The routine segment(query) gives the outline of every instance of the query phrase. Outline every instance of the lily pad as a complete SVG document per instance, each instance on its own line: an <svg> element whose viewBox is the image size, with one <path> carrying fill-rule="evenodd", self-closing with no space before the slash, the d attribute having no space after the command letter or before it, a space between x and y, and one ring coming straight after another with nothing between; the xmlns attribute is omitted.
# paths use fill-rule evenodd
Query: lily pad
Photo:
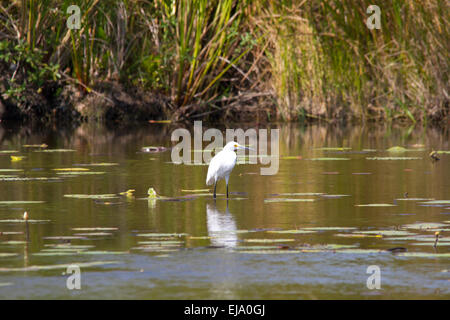
<svg viewBox="0 0 450 320"><path fill-rule="evenodd" d="M330 194L329 195L325 194L326 195L322 195L322 197L330 199L335 199L345 197L351 196L352 195L338 194L334 195Z"/></svg>
<svg viewBox="0 0 450 320"><path fill-rule="evenodd" d="M344 249L340 250L336 250L335 252L351 254L371 254L385 252L384 250L376 249Z"/></svg>
<svg viewBox="0 0 450 320"><path fill-rule="evenodd" d="M166 240L168 241L139 241L138 244L143 245L150 245L167 246L177 246L184 245L184 241Z"/></svg>
<svg viewBox="0 0 450 320"><path fill-rule="evenodd" d="M140 233L135 236L142 237L179 237L188 236L188 234L186 233Z"/></svg>
<svg viewBox="0 0 450 320"><path fill-rule="evenodd" d="M430 242L421 242L417 243L411 243L411 245L418 246L425 246L434 247L434 243ZM443 242L439 241L436 246L436 247L445 246L450 246L450 242Z"/></svg>
<svg viewBox="0 0 450 320"><path fill-rule="evenodd" d="M87 250L88 249L81 249L69 247L61 247L59 248L56 247L52 248L45 248L40 251L41 252L70 252L74 253Z"/></svg>
<svg viewBox="0 0 450 320"><path fill-rule="evenodd" d="M43 239L50 240L70 240L81 239L85 239L85 237L79 236L45 236L47 237L43 237Z"/></svg>
<svg viewBox="0 0 450 320"><path fill-rule="evenodd" d="M80 164L75 164L78 166L103 166L101 167L108 166L117 166L120 164L118 163L108 163L104 162L106 163L96 163Z"/></svg>
<svg viewBox="0 0 450 320"><path fill-rule="evenodd" d="M435 253L417 252L405 252L403 253L399 253L398 256L409 257L432 258L450 258L450 253Z"/></svg>
<svg viewBox="0 0 450 320"><path fill-rule="evenodd" d="M55 252L41 252L31 254L34 256L71 256L79 253L77 252L59 251Z"/></svg>
<svg viewBox="0 0 450 320"><path fill-rule="evenodd" d="M433 235L415 235L417 236L413 236L395 237L388 237L384 238L385 240L390 241L417 241L430 242L434 242L435 240L435 236Z"/></svg>
<svg viewBox="0 0 450 320"><path fill-rule="evenodd" d="M269 194L268 196L302 196L321 196L325 194L323 193L318 193L310 192L312 193L305 192L307 193L281 193Z"/></svg>
<svg viewBox="0 0 450 320"><path fill-rule="evenodd" d="M355 230L358 228L354 227L306 227L308 228L303 228L303 230L307 230L324 231L333 231L350 230Z"/></svg>
<svg viewBox="0 0 450 320"><path fill-rule="evenodd" d="M19 255L16 253L0 253L0 258L6 258L13 257Z"/></svg>
<svg viewBox="0 0 450 320"><path fill-rule="evenodd" d="M293 230L270 230L265 232L269 233L284 234L309 234L318 232L315 230L305 230L295 229Z"/></svg>
<svg viewBox="0 0 450 320"><path fill-rule="evenodd" d="M315 148L315 150L330 151L343 151L350 150L353 148L347 147L323 147L319 148Z"/></svg>
<svg viewBox="0 0 450 320"><path fill-rule="evenodd" d="M358 247L358 245L353 245L333 244L315 244L317 245L312 245L297 247L297 249L307 250L311 250L311 251L308 252L313 252L312 249L315 252L322 252L338 250L359 248Z"/></svg>
<svg viewBox="0 0 450 320"><path fill-rule="evenodd" d="M399 153L407 151L407 149L403 147L399 146L394 146L386 150L389 152L395 153Z"/></svg>
<svg viewBox="0 0 450 320"><path fill-rule="evenodd" d="M120 228L112 227L80 227L76 228L72 228L72 230L77 231L115 231L119 229Z"/></svg>
<svg viewBox="0 0 450 320"><path fill-rule="evenodd" d="M92 245L74 245L70 243L53 243L51 244L44 244L45 248L46 247L51 249L41 249L43 250L41 251L53 249L51 250L59 250L63 249L72 250L84 250L96 247Z"/></svg>
<svg viewBox="0 0 450 320"><path fill-rule="evenodd" d="M28 241L16 240L12 240L8 241L4 241L0 242L0 244L5 245L20 245L28 243L26 242Z"/></svg>
<svg viewBox="0 0 450 320"><path fill-rule="evenodd" d="M191 195L186 195L182 197L178 198L168 198L174 200L179 199L183 199L188 197L192 197L209 196L213 196L213 193L209 192L210 193L195 193Z"/></svg>
<svg viewBox="0 0 450 320"><path fill-rule="evenodd" d="M423 159L420 157L366 157L367 160L418 160Z"/></svg>
<svg viewBox="0 0 450 320"><path fill-rule="evenodd" d="M338 158L326 157L323 157L319 158L311 158L306 160L319 161L335 161L346 160L350 160L350 158Z"/></svg>
<svg viewBox="0 0 450 320"><path fill-rule="evenodd" d="M415 234L407 231L397 230L370 230L368 231L358 231L359 234L372 234L386 236L406 236L413 235Z"/></svg>
<svg viewBox="0 0 450 320"><path fill-rule="evenodd" d="M264 199L264 203L268 203L285 202L313 202L316 200L314 199L306 199L288 198L271 198L267 199Z"/></svg>
<svg viewBox="0 0 450 320"><path fill-rule="evenodd" d="M84 268L100 266L115 264L120 264L120 261L94 261L92 262L75 262L68 264L46 265L38 265L26 267L8 268L0 268L0 272L23 272L36 271L51 270L64 269L64 271L68 267L72 265L76 265L81 268Z"/></svg>
<svg viewBox="0 0 450 320"><path fill-rule="evenodd" d="M433 204L446 205L450 204L450 200L433 200L431 201L422 202L419 204Z"/></svg>
<svg viewBox="0 0 450 320"><path fill-rule="evenodd" d="M3 219L5 220L0 220L0 223L46 223L51 221L49 220L35 220L31 219L27 220L21 219Z"/></svg>
<svg viewBox="0 0 450 320"><path fill-rule="evenodd" d="M208 191L209 193L210 189L190 189L192 190L187 189L183 189L180 191L184 192L188 192L197 193L195 192L205 193L205 192L209 194Z"/></svg>
<svg viewBox="0 0 450 320"><path fill-rule="evenodd" d="M241 230L220 230L214 231L212 232L216 235L236 234L240 234L249 233L253 231L243 229Z"/></svg>
<svg viewBox="0 0 450 320"><path fill-rule="evenodd" d="M190 236L186 238L189 240L208 240L213 238L215 237L207 236Z"/></svg>
<svg viewBox="0 0 450 320"><path fill-rule="evenodd" d="M43 201L0 201L0 205L17 205L34 204L41 204L45 202Z"/></svg>
<svg viewBox="0 0 450 320"><path fill-rule="evenodd" d="M119 197L115 194L99 194L95 195L83 194L67 194L63 196L67 198L84 199L112 199L117 198Z"/></svg>
<svg viewBox="0 0 450 320"><path fill-rule="evenodd" d="M165 246L147 245L142 245L140 246L131 248L131 250L138 250L144 252L150 252L165 253L176 252L180 250L179 248L169 247Z"/></svg>
<svg viewBox="0 0 450 320"><path fill-rule="evenodd" d="M36 150L33 152L39 152L52 153L69 152L76 152L76 150L72 149L46 149L44 150Z"/></svg>
<svg viewBox="0 0 450 320"><path fill-rule="evenodd" d="M61 179L60 178L52 177L26 177L8 176L10 177L2 176L4 177L0 177L0 181L61 181Z"/></svg>
<svg viewBox="0 0 450 320"><path fill-rule="evenodd" d="M48 145L44 143L42 144L26 144L21 147L28 148L47 148L48 146Z"/></svg>
<svg viewBox="0 0 450 320"><path fill-rule="evenodd" d="M292 242L296 240L294 239L245 239L242 241L249 243L278 243L278 242L282 243L287 242Z"/></svg>
<svg viewBox="0 0 450 320"><path fill-rule="evenodd" d="M13 283L9 282L0 282L0 287L4 287L13 285Z"/></svg>
<svg viewBox="0 0 450 320"><path fill-rule="evenodd" d="M384 236L377 234L370 234L352 233L346 233L342 234L335 234L334 236L342 237L355 238L381 238Z"/></svg>
<svg viewBox="0 0 450 320"><path fill-rule="evenodd" d="M432 223L417 223L404 225L401 227L408 229L414 229L423 230L440 228L444 227L448 227L448 225L441 223L436 223L430 222ZM433 231L435 231L434 229Z"/></svg>
<svg viewBox="0 0 450 320"><path fill-rule="evenodd" d="M55 168L51 170L58 171L62 171L66 172L66 171L70 172L83 171L88 171L91 169L85 168L77 168L73 167L75 168Z"/></svg>
<svg viewBox="0 0 450 320"><path fill-rule="evenodd" d="M232 248L235 250L275 250L279 249L279 246L275 245L248 245L244 246L236 247Z"/></svg>
<svg viewBox="0 0 450 320"><path fill-rule="evenodd" d="M88 237L93 236L97 237L98 236L109 236L113 235L112 233L104 232L89 232L85 233L77 233L73 235L77 236Z"/></svg>
<svg viewBox="0 0 450 320"><path fill-rule="evenodd" d="M425 198L399 198L394 200L401 201L426 201L433 200L435 199Z"/></svg>
<svg viewBox="0 0 450 320"><path fill-rule="evenodd" d="M378 203L380 204L364 204L354 205L357 207L388 207L397 206L393 204Z"/></svg>
<svg viewBox="0 0 450 320"><path fill-rule="evenodd" d="M277 250L238 250L237 252L245 254L288 254L298 254L303 252L300 250L285 250L279 249Z"/></svg>
<svg viewBox="0 0 450 320"><path fill-rule="evenodd" d="M125 251L81 251L80 254L87 255L116 255L129 254L129 252Z"/></svg>
<svg viewBox="0 0 450 320"><path fill-rule="evenodd" d="M69 176L86 175L101 175L106 173L107 172L91 171L72 171L74 172L68 171L64 171L66 172L58 172L55 174L60 175Z"/></svg>

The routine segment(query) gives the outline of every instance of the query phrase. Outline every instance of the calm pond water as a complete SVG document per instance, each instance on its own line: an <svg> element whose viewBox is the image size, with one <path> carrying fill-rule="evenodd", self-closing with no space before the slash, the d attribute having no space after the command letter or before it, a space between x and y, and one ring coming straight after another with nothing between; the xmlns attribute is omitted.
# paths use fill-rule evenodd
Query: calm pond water
<svg viewBox="0 0 450 320"><path fill-rule="evenodd" d="M395 128L387 126L344 127L313 125L305 127L295 124L270 125L280 129L280 160L278 174L268 176L260 175L261 164L241 164L236 166L230 178L231 200L224 200L225 184L222 180L218 186L218 199L214 202L205 182L207 165L175 165L171 160L171 151L152 153L140 152L144 146L174 146L169 137L176 127L166 124L148 124L140 128L116 130L94 125L85 125L72 130L32 130L28 128L0 128L0 298L19 299L85 298L91 299L331 299L450 298L450 154L440 153L438 162L428 157L431 150L450 150L448 128ZM66 269L69 264L80 265L82 290L67 290L66 283L69 275ZM381 289L369 289L366 283L373 272L367 273L368 266L379 266ZM174 199L147 200L147 191L152 186L158 194ZM386 151L394 145L407 148L399 153ZM81 195L110 195L85 199L74 195ZM135 196L118 195L132 188ZM441 236L435 249L434 244L437 230ZM28 224L23 221L24 211L28 212ZM403 248L393 252L385 250L397 247ZM249 125L232 125L246 129Z"/></svg>

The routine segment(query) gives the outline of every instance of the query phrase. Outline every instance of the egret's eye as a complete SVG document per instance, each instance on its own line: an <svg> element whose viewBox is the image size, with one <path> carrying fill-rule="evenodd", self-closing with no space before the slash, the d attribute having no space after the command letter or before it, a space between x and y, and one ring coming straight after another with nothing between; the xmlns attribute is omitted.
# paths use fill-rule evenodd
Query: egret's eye
<svg viewBox="0 0 450 320"><path fill-rule="evenodd" d="M233 146L236 148L238 148L238 145L236 144Z"/></svg>

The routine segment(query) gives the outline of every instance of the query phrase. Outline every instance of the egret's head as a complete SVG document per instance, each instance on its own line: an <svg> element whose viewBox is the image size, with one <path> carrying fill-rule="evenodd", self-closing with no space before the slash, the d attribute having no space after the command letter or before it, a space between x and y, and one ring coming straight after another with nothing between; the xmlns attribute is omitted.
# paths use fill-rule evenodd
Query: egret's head
<svg viewBox="0 0 450 320"><path fill-rule="evenodd" d="M236 151L240 149L250 149L247 147L243 146L236 142L232 141L229 141L224 148L224 150Z"/></svg>

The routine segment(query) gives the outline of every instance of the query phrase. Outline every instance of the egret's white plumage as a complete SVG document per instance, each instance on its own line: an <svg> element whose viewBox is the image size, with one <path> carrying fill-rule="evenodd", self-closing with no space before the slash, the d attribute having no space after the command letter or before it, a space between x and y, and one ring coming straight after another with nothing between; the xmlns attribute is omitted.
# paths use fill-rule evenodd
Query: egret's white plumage
<svg viewBox="0 0 450 320"><path fill-rule="evenodd" d="M211 160L209 166L206 180L206 184L210 185L214 184L214 199L216 196L216 186L218 181L222 179L226 179L227 191L227 199L228 197L228 185L229 177L236 163L237 157L235 151L239 149L249 149L244 147L233 141L227 143L223 150L216 154Z"/></svg>

